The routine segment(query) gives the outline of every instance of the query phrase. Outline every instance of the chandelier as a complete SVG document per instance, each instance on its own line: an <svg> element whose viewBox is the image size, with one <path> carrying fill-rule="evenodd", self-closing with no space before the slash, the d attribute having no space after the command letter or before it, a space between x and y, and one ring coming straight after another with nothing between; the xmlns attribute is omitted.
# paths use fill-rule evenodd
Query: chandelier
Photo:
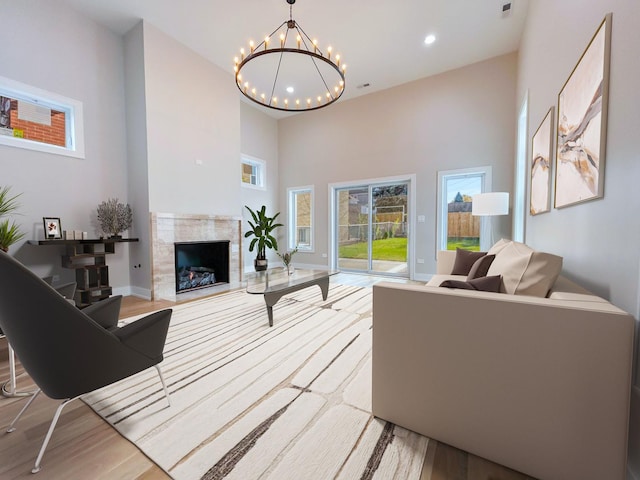
<svg viewBox="0 0 640 480"><path fill-rule="evenodd" d="M337 101L344 92L346 65L342 62L339 54L334 55L332 47L328 46L325 54L318 46L318 41L310 38L293 18L292 9L296 0L287 0L290 12L289 19L285 21L257 45L253 41L249 41L249 50L240 49L240 56L235 58L235 78L237 87L246 98L265 107L282 111L310 111L325 107Z"/></svg>

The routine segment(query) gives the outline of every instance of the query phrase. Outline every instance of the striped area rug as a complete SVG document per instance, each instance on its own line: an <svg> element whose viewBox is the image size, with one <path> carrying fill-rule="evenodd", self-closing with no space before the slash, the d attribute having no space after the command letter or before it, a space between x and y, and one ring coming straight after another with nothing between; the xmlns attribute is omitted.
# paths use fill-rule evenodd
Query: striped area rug
<svg viewBox="0 0 640 480"><path fill-rule="evenodd" d="M371 323L372 289L332 284L327 301L322 301L318 288L310 288L282 298L274 308L274 327L269 327L263 297L238 291L174 307L162 368L171 394L172 406L168 408L156 372L152 369L83 397L85 402L175 479L297 479L420 479L427 448L427 438L371 416Z"/></svg>

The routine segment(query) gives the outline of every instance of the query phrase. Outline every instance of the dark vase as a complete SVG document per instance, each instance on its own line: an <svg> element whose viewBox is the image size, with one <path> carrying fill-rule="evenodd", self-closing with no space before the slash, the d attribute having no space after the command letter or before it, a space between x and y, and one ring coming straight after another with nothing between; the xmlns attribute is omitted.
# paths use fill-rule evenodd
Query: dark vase
<svg viewBox="0 0 640 480"><path fill-rule="evenodd" d="M122 239L122 236L120 235L112 235L107 238L111 239L118 240Z"/></svg>
<svg viewBox="0 0 640 480"><path fill-rule="evenodd" d="M268 262L266 258L256 258L254 261L254 266L256 271L263 271L267 270L268 266Z"/></svg>

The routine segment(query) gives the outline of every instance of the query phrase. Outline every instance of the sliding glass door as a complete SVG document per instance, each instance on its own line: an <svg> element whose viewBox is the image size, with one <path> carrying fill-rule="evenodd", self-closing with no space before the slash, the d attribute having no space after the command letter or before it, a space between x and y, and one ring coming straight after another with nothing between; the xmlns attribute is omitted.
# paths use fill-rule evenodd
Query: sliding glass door
<svg viewBox="0 0 640 480"><path fill-rule="evenodd" d="M408 237L408 182L396 182L398 183L358 185L342 187L335 190L335 225L337 253L337 267L339 270L388 275L408 276L408 254L409 250Z"/></svg>

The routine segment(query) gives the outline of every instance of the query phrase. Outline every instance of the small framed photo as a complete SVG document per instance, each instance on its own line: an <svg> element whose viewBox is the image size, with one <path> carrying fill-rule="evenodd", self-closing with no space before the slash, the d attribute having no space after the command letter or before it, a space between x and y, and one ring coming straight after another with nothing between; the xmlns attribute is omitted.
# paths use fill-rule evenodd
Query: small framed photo
<svg viewBox="0 0 640 480"><path fill-rule="evenodd" d="M46 239L62 239L62 234L61 223L60 218L52 217L43 217L44 235Z"/></svg>

